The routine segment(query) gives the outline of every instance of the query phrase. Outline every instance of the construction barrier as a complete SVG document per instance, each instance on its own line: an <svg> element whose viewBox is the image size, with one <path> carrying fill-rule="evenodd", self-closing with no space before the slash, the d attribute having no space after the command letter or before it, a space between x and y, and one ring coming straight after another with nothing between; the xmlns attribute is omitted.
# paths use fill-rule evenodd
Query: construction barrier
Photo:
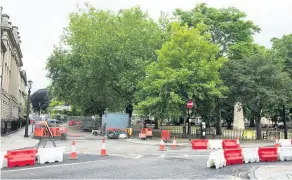
<svg viewBox="0 0 292 180"><path fill-rule="evenodd" d="M258 153L259 153L259 157L262 162L267 162L278 161L277 148L278 147L260 147Z"/></svg>
<svg viewBox="0 0 292 180"><path fill-rule="evenodd" d="M65 148L66 147L54 147L52 148L39 148L38 151L37 156L39 165L40 164L50 163L57 162L62 162L63 160L63 156Z"/></svg>
<svg viewBox="0 0 292 180"><path fill-rule="evenodd" d="M146 132L146 137L148 138L152 138L153 134L152 136L152 128L145 128Z"/></svg>
<svg viewBox="0 0 292 180"><path fill-rule="evenodd" d="M5 156L6 159L7 157L7 161L8 167L12 168L15 167L20 166L18 167L29 165L34 166L35 162L36 153L38 152L38 149L34 148L33 149L29 149L13 150L7 151L7 153Z"/></svg>
<svg viewBox="0 0 292 180"><path fill-rule="evenodd" d="M161 139L164 141L169 141L170 139L170 134L169 130L162 130L161 133Z"/></svg>
<svg viewBox="0 0 292 180"><path fill-rule="evenodd" d="M147 131L142 129L140 133L139 134L139 139L143 139L143 140L147 139L146 132Z"/></svg>
<svg viewBox="0 0 292 180"><path fill-rule="evenodd" d="M194 139L191 141L192 147L192 149L208 149L208 140L206 139Z"/></svg>
<svg viewBox="0 0 292 180"><path fill-rule="evenodd" d="M292 140L288 139L279 139L278 142L281 147L292 147Z"/></svg>
<svg viewBox="0 0 292 180"><path fill-rule="evenodd" d="M292 160L292 147L279 147L278 150L278 154L279 158L281 161L285 161Z"/></svg>
<svg viewBox="0 0 292 180"><path fill-rule="evenodd" d="M223 149L235 149L240 148L240 146L237 142L237 140L232 139L230 140L222 140L222 145Z"/></svg>
<svg viewBox="0 0 292 180"><path fill-rule="evenodd" d="M259 159L258 148L245 148L243 149L242 150L242 155L245 163L259 162L260 158Z"/></svg>
<svg viewBox="0 0 292 180"><path fill-rule="evenodd" d="M4 158L7 153L5 150L4 152L0 152L0 168L4 167L3 166L3 163L5 158Z"/></svg>
<svg viewBox="0 0 292 180"><path fill-rule="evenodd" d="M209 168L215 166L217 170L218 169L221 167L227 166L226 165L226 161L224 155L223 150L218 150L214 152L211 152L211 153L207 162L207 167Z"/></svg>
<svg viewBox="0 0 292 180"><path fill-rule="evenodd" d="M224 149L224 156L226 160L226 165L242 164L243 163L242 150L243 149L239 148L237 149Z"/></svg>
<svg viewBox="0 0 292 180"><path fill-rule="evenodd" d="M209 139L208 144L209 149L222 149L222 140L210 140Z"/></svg>

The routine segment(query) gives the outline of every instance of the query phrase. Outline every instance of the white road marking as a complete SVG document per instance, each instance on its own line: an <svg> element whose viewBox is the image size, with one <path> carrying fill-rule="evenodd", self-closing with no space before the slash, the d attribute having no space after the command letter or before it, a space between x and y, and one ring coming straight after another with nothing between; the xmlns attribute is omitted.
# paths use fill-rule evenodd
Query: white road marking
<svg viewBox="0 0 292 180"><path fill-rule="evenodd" d="M10 170L4 170L4 172L2 168L1 173L17 172L20 171L28 171L38 169L50 168L64 166L76 165L81 164L90 163L94 162L94 163L102 161L103 160L96 160L94 161L88 161L84 162L70 163L66 164L54 165L50 165L37 167L29 168L20 169Z"/></svg>
<svg viewBox="0 0 292 180"><path fill-rule="evenodd" d="M167 155L164 154L159 157L165 157Z"/></svg>
<svg viewBox="0 0 292 180"><path fill-rule="evenodd" d="M188 154L184 154L185 157L188 157Z"/></svg>
<svg viewBox="0 0 292 180"><path fill-rule="evenodd" d="M139 158L143 157L143 155L139 155L133 158L135 159L139 159Z"/></svg>

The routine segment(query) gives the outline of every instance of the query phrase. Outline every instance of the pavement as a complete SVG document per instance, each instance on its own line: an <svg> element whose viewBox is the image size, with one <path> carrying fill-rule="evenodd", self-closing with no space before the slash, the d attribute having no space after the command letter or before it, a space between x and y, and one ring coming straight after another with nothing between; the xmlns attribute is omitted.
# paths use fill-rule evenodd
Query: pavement
<svg viewBox="0 0 292 180"><path fill-rule="evenodd" d="M18 149L35 146L39 141L39 140L33 138L32 136L31 129L33 127L29 126L28 131L29 136L28 138L24 138L25 130L25 128L23 128L16 132L8 135L6 136L1 137L1 152L14 149Z"/></svg>
<svg viewBox="0 0 292 180"><path fill-rule="evenodd" d="M292 178L292 166L291 161L288 165L288 163L281 165L260 166L258 166L250 169L248 175L250 179L265 180L265 179L274 180L291 180Z"/></svg>

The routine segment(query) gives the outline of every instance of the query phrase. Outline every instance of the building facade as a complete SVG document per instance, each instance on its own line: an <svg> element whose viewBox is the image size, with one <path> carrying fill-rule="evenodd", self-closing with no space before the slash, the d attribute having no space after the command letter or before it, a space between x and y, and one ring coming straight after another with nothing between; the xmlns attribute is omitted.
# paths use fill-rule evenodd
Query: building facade
<svg viewBox="0 0 292 180"><path fill-rule="evenodd" d="M26 72L21 69L23 65L22 58L22 52L20 46L21 42L17 26L12 26L12 24L9 20L9 16L5 14L1 14L1 56L0 61L1 69L0 67L1 77L1 112L1 129L6 132L10 127L10 130L15 123L19 125L19 121L24 115L25 104L26 90L27 83Z"/></svg>

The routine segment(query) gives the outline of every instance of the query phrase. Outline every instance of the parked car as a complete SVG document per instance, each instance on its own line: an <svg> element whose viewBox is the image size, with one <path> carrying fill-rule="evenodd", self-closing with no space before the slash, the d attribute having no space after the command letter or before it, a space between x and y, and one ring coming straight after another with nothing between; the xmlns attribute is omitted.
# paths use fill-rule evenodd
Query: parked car
<svg viewBox="0 0 292 180"><path fill-rule="evenodd" d="M119 139L119 135L121 134L114 131L109 131L107 134L107 138L110 139Z"/></svg>

